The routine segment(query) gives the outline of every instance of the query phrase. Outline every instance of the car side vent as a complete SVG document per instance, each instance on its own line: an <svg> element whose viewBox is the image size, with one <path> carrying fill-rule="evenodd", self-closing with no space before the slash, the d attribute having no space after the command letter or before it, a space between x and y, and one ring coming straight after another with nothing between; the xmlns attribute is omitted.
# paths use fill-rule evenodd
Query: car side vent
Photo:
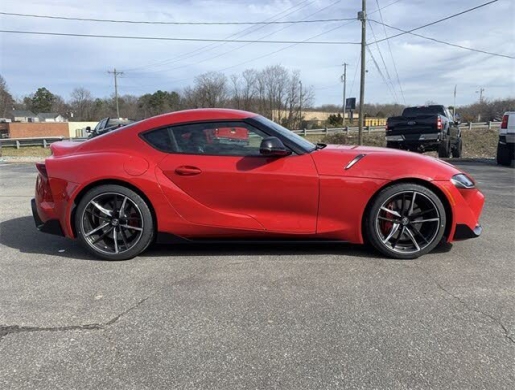
<svg viewBox="0 0 515 390"><path fill-rule="evenodd" d="M365 154L359 154L346 165L344 169L347 170L348 170L358 162L364 157L367 155Z"/></svg>

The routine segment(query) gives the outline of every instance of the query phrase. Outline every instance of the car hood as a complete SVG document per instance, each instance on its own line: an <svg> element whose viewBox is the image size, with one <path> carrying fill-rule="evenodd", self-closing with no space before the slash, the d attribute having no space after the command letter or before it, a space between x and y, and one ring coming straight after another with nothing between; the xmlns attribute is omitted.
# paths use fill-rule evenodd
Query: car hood
<svg viewBox="0 0 515 390"><path fill-rule="evenodd" d="M362 177L391 180L396 180L404 178L417 178L425 180L448 180L454 175L460 172L457 168L450 164L441 160L416 153L384 148L365 146L330 145L311 153L320 176L339 176ZM347 167L350 162L360 155L365 155L351 167Z"/></svg>

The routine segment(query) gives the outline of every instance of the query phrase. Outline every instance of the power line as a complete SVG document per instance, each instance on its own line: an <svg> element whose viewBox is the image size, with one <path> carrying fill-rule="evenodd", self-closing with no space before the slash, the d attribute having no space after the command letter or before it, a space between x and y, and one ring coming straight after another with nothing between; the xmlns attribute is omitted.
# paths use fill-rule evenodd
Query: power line
<svg viewBox="0 0 515 390"><path fill-rule="evenodd" d="M478 49L468 47L440 40L422 35L391 26L385 23L381 23L374 20L370 20L375 23L382 24L387 27L398 31L425 39L450 46L459 48L475 52L511 59L515 59L515 56L511 56L494 52L490 52ZM379 42L384 41L384 39L379 41L371 43L372 44ZM396 35L391 37L387 39L390 39L400 35Z"/></svg>
<svg viewBox="0 0 515 390"><path fill-rule="evenodd" d="M173 63L202 54L207 51L209 51L228 43L210 43L212 44L205 45L199 48L174 57L170 59L163 60L149 64L128 69L126 70L131 71L152 67L165 65ZM314 0L310 1L308 0L304 0L299 3L284 10L264 20L266 22L276 21L301 10L314 2ZM225 37L227 39L235 37L241 37L246 36L258 30L265 28L266 24L257 28L252 27L248 27L240 31L231 34Z"/></svg>
<svg viewBox="0 0 515 390"><path fill-rule="evenodd" d="M378 43L397 37L402 35L411 33L418 30L431 26L436 24L456 17L470 12L486 6L496 2L499 0L492 0L482 4L465 10L455 14L446 17L424 25L407 31L398 29L403 32L402 33L386 38L376 41L370 44ZM391 26L386 26L389 27Z"/></svg>
<svg viewBox="0 0 515 390"><path fill-rule="evenodd" d="M55 36L74 37L95 38L118 39L147 40L174 41L197 42L216 42L239 43L255 43L278 44L315 44L338 45L358 45L360 42L334 41L306 41L268 40L266 41L254 40L224 39L202 38L182 38L160 37L138 36L103 35L97 34L58 33L56 32L28 31L16 30L0 30L0 33L35 35L46 35Z"/></svg>
<svg viewBox="0 0 515 390"><path fill-rule="evenodd" d="M385 80L383 75L380 75L384 78L383 79L386 83L387 86L393 94L394 99L396 104L398 101L397 93L396 93L392 78L391 77L387 66L385 61L381 50L379 45L376 45L382 62L384 66L388 80L391 84L388 84L387 80ZM369 24L370 29L374 38L374 40L376 40L376 36L374 31L370 22L370 20L367 20ZM380 73L381 74L381 72L377 63L374 58L371 50L369 48L369 51Z"/></svg>
<svg viewBox="0 0 515 390"><path fill-rule="evenodd" d="M402 86L397 68L395 59L393 55L391 47L390 40L386 40L391 59L394 69L401 94L404 104L406 104L406 100L404 94ZM379 4L379 0L376 0L376 4L378 9L381 21L383 23L384 23L383 15ZM383 28L385 36L385 37L389 38L387 33L386 28L383 24Z"/></svg>
<svg viewBox="0 0 515 390"><path fill-rule="evenodd" d="M354 18L342 18L324 19L304 20L282 21L278 21L268 22L264 21L252 22L248 21L240 22L182 22L160 21L125 20L108 19L88 18L67 17L61 16L16 13L0 12L0 15L9 16L23 17L38 18L60 20L91 22L119 23L130 24L166 25L258 25L281 24L293 24L316 23L324 23L346 21L354 20Z"/></svg>

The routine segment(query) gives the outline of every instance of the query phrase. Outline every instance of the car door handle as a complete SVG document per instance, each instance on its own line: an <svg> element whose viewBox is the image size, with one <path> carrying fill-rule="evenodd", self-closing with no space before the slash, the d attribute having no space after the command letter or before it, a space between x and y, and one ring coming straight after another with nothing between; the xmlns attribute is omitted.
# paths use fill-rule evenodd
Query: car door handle
<svg viewBox="0 0 515 390"><path fill-rule="evenodd" d="M198 168L193 166L180 166L175 169L175 173L182 176L191 176L199 174L203 172Z"/></svg>

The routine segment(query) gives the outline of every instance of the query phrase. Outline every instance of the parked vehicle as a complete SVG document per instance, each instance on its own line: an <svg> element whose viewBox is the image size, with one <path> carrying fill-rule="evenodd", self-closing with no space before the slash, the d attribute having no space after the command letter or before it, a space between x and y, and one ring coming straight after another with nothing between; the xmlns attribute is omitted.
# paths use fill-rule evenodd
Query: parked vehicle
<svg viewBox="0 0 515 390"><path fill-rule="evenodd" d="M439 105L428 105L430 106L409 107L404 110L401 116L390 117L387 119L386 132L387 148L393 148L421 152L432 151L437 151L440 158L445 158L449 157L460 158L462 155L462 151L463 143L459 126L459 120L454 118L450 112L445 106Z"/></svg>
<svg viewBox="0 0 515 390"><path fill-rule="evenodd" d="M93 130L88 126L86 128L86 132L89 133L88 138L93 138L127 125L133 123L134 121L126 119L118 118L112 118L108 117L108 118L101 119Z"/></svg>
<svg viewBox="0 0 515 390"><path fill-rule="evenodd" d="M384 255L402 259L415 258L429 252L442 242L478 237L482 229L478 222L485 198L470 177L451 165L422 155L383 148L314 144L262 116L244 111L217 109L201 109L176 112L147 119L81 143L65 141L51 144L52 155L36 166L39 172L32 207L36 226L42 231L77 239L95 256L110 260L129 259L141 253L155 240L171 239L192 242L207 240L329 240L371 245ZM223 128L244 129L249 139L245 142L222 142L210 137Z"/></svg>
<svg viewBox="0 0 515 390"><path fill-rule="evenodd" d="M511 165L513 160L515 160L515 111L509 111L511 112L506 112L503 116L499 132L499 139L497 149L497 162L499 165L503 165L507 166Z"/></svg>

